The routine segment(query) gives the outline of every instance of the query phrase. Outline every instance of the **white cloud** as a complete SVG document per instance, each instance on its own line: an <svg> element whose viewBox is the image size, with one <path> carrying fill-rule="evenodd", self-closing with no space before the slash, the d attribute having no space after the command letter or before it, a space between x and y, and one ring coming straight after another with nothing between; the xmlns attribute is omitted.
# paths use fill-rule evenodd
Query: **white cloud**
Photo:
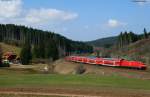
<svg viewBox="0 0 150 97"><path fill-rule="evenodd" d="M0 0L0 18L2 19L15 17L20 15L21 11L21 6L22 8L21 4L22 6L22 1L20 0Z"/></svg>
<svg viewBox="0 0 150 97"><path fill-rule="evenodd" d="M36 23L40 23L53 22L59 22L72 20L77 18L78 16L78 14L64 11L55 9L49 9L51 8L47 9L43 8L41 9L33 9L28 12L25 18L26 21L30 23L34 23L32 24Z"/></svg>
<svg viewBox="0 0 150 97"><path fill-rule="evenodd" d="M140 0L136 2L133 2L140 6L149 5L150 4L150 0Z"/></svg>
<svg viewBox="0 0 150 97"><path fill-rule="evenodd" d="M144 0L146 1L143 0L143 2L141 1L142 2L137 2L138 5L143 6L149 4L150 4L150 0Z"/></svg>
<svg viewBox="0 0 150 97"><path fill-rule="evenodd" d="M125 26L126 24L126 23L118 21L119 20L113 19L109 19L107 23L107 26L112 28L116 28L120 26Z"/></svg>
<svg viewBox="0 0 150 97"><path fill-rule="evenodd" d="M137 4L141 6L145 5L145 2L137 2Z"/></svg>
<svg viewBox="0 0 150 97"><path fill-rule="evenodd" d="M5 24L9 23L16 24L20 24L28 26L32 26L32 27L45 25L48 24L53 25L57 25L63 22L64 24L64 22L76 19L78 16L78 14L73 12L70 12L62 10L55 9L49 8L34 9L34 8L26 10L27 9L24 9L22 5L23 5L23 0L0 0L0 23L4 23Z"/></svg>

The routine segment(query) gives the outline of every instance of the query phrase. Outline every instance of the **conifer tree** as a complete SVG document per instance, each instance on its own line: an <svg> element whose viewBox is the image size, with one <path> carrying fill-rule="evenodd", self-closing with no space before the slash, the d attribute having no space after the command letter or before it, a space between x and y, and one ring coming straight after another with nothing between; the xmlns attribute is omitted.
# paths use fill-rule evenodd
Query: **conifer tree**
<svg viewBox="0 0 150 97"><path fill-rule="evenodd" d="M144 28L144 38L147 39L148 38L148 34L146 28Z"/></svg>
<svg viewBox="0 0 150 97"><path fill-rule="evenodd" d="M33 54L32 54L34 58L40 58L40 52L39 45L34 45L33 50Z"/></svg>
<svg viewBox="0 0 150 97"><path fill-rule="evenodd" d="M28 65L29 64L31 59L32 59L31 46L29 42L27 41L26 41L22 48L20 55L21 63L24 65Z"/></svg>
<svg viewBox="0 0 150 97"><path fill-rule="evenodd" d="M2 66L3 65L2 60L2 49L0 44L0 66Z"/></svg>

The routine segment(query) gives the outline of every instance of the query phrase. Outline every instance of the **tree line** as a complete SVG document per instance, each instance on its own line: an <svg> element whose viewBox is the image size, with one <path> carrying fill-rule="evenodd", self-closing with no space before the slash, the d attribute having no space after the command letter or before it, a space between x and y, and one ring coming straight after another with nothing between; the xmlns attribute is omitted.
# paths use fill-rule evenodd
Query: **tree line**
<svg viewBox="0 0 150 97"><path fill-rule="evenodd" d="M89 53L93 51L93 47L86 44L82 42L78 41L74 41L65 37L50 31L46 31L35 29L33 28L20 25L8 24L0 24L0 42L4 42L5 43L22 47L22 49L20 57L21 57L25 60L27 59L31 59L32 57L37 58L51 58L54 60L58 59L60 57L68 55L74 53ZM28 54L30 53L31 51L31 54ZM27 53L28 51L29 53Z"/></svg>
<svg viewBox="0 0 150 97"><path fill-rule="evenodd" d="M125 31L124 34L122 31L118 37L118 47L121 48L125 46L135 42L142 39L146 39L150 37L150 32L147 32L146 28L144 28L143 34L137 35L139 34L135 34L135 33L131 31L129 32Z"/></svg>

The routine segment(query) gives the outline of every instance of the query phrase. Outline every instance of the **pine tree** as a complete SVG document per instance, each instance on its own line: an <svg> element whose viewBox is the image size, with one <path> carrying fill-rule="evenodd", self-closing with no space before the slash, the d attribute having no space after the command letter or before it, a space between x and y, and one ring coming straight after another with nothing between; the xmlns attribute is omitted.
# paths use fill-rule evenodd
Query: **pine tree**
<svg viewBox="0 0 150 97"><path fill-rule="evenodd" d="M40 58L40 52L41 52L39 48L39 45L34 45L33 50L33 54L32 54L34 58Z"/></svg>
<svg viewBox="0 0 150 97"><path fill-rule="evenodd" d="M47 46L45 52L46 50L45 55L47 58L52 58L54 60L58 59L59 53L58 54L58 49L56 44L55 41L51 40L49 40L49 44Z"/></svg>
<svg viewBox="0 0 150 97"><path fill-rule="evenodd" d="M146 28L144 28L144 38L147 39L148 38L148 34Z"/></svg>
<svg viewBox="0 0 150 97"><path fill-rule="evenodd" d="M24 65L28 65L29 64L31 59L32 59L31 46L29 42L27 41L26 40L25 44L24 44L20 54L21 63Z"/></svg>
<svg viewBox="0 0 150 97"><path fill-rule="evenodd" d="M0 44L0 66L2 66L3 65L2 60L2 49Z"/></svg>
<svg viewBox="0 0 150 97"><path fill-rule="evenodd" d="M123 47L123 33L121 32L119 36L119 47Z"/></svg>
<svg viewBox="0 0 150 97"><path fill-rule="evenodd" d="M40 58L45 58L45 45L44 41L41 41L39 45L39 54Z"/></svg>
<svg viewBox="0 0 150 97"><path fill-rule="evenodd" d="M129 44L133 42L134 40L134 34L131 30L128 35L129 39Z"/></svg>
<svg viewBox="0 0 150 97"><path fill-rule="evenodd" d="M45 47L45 58L52 58L51 52L52 54L53 52L51 50L52 46L51 48L51 44L52 40L51 42L50 38L48 42L46 42Z"/></svg>
<svg viewBox="0 0 150 97"><path fill-rule="evenodd" d="M129 43L128 33L126 31L124 34L124 44L126 45L130 44Z"/></svg>

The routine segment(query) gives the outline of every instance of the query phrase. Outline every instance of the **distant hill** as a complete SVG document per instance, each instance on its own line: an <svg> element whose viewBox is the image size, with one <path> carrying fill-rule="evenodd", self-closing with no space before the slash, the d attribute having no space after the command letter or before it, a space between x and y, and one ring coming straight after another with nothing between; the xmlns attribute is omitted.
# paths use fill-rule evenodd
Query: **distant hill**
<svg viewBox="0 0 150 97"><path fill-rule="evenodd" d="M117 43L117 41L118 37L116 36L111 37L103 38L91 41L86 42L87 44L97 47L108 47L113 45Z"/></svg>
<svg viewBox="0 0 150 97"><path fill-rule="evenodd" d="M127 59L132 60L141 61L147 64L150 64L150 32L144 31L144 33L140 34L136 34L132 32L124 32L123 34L123 31L120 35L112 37L105 38L99 39L92 41L86 42L90 45L97 47L106 47L102 49L101 48L100 53L103 55L101 56L115 57L119 58L118 57Z"/></svg>

